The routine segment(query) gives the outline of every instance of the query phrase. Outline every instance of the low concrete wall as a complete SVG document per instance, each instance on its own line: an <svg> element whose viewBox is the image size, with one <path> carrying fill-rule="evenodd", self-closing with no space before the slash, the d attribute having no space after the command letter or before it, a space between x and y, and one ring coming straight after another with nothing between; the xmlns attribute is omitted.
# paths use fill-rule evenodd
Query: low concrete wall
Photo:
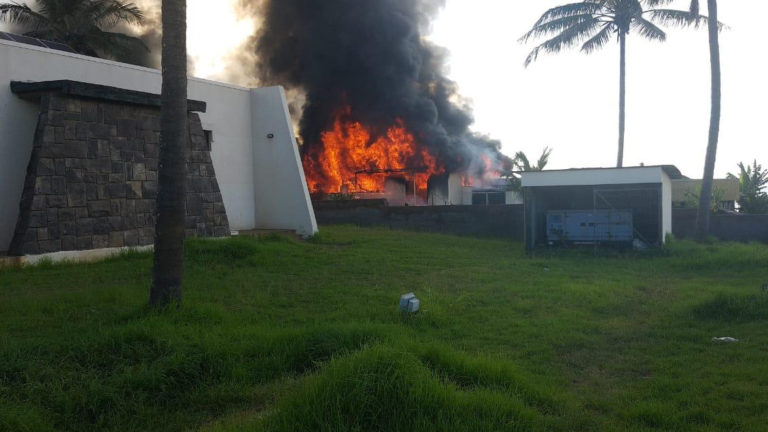
<svg viewBox="0 0 768 432"><path fill-rule="evenodd" d="M354 200L350 201L313 201L318 224L350 224L360 226L383 226L395 229L500 238L523 241L524 229L523 205L481 206L434 206L412 207L386 207L386 200ZM743 242L758 241L768 243L768 215L729 215L712 215L710 226L711 234L721 240ZM673 234L678 238L693 238L696 215L695 209L674 209L673 214Z"/></svg>
<svg viewBox="0 0 768 432"><path fill-rule="evenodd" d="M318 224L351 224L361 226L383 226L396 229L485 237L501 238L519 241L523 241L523 205L473 206L427 206L387 207L385 200L354 200L352 201L317 201L313 203Z"/></svg>
<svg viewBox="0 0 768 432"><path fill-rule="evenodd" d="M768 243L768 215L746 215L719 214L711 216L710 223L710 234L724 241L732 241L743 242L758 241ZM696 209L675 209L673 215L673 234L678 238L691 238L694 236L696 217Z"/></svg>

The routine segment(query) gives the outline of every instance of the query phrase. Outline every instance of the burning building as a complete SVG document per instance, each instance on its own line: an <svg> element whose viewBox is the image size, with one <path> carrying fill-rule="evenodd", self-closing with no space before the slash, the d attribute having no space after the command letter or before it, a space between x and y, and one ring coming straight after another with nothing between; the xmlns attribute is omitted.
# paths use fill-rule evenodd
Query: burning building
<svg viewBox="0 0 768 432"><path fill-rule="evenodd" d="M359 197L388 197L391 204L455 204L456 187L488 187L509 160L499 153L500 143L469 130L473 121L470 108L457 92L457 86L445 76L445 50L430 43L424 38L425 30L443 2L432 0L265 0L244 3L245 7L264 20L254 41L257 58L257 75L264 84L282 84L293 97L292 103L302 145L302 160L309 189L314 195L347 194Z"/></svg>

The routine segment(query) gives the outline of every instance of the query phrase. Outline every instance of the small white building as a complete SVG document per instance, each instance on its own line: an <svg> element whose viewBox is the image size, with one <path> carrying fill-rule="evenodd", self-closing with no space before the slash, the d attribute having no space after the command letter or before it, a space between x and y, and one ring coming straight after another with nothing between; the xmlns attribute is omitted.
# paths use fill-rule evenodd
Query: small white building
<svg viewBox="0 0 768 432"><path fill-rule="evenodd" d="M530 250L542 244L571 243L608 243L640 241L648 245L663 245L667 235L672 233L672 181L683 177L678 169L671 165L617 168L597 168L554 170L521 173L525 211L525 234L526 248Z"/></svg>
<svg viewBox="0 0 768 432"><path fill-rule="evenodd" d="M211 156L231 229L236 231L268 229L293 231L302 236L308 236L318 232L283 89L278 87L252 89L190 77L188 90L189 98L207 103L207 111L200 114L203 129L212 133ZM41 82L57 80L70 80L159 95L161 88L161 73L156 70L0 39L0 255L8 250L19 215L19 205L32 150L39 113L39 104L19 97L11 92L10 82Z"/></svg>

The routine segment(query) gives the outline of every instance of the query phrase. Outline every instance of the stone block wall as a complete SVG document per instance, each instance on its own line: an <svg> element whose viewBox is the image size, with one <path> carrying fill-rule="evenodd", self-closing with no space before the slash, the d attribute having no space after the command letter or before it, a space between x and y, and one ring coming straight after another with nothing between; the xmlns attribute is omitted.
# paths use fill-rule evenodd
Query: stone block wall
<svg viewBox="0 0 768 432"><path fill-rule="evenodd" d="M53 92L40 95L40 113L20 207L20 215L9 251L9 255L28 255L64 251L147 245L154 243L155 201L157 194L160 118L159 107L82 97ZM228 221L210 156L210 146L197 114L189 113L190 149L188 168L186 229L188 236L229 236Z"/></svg>

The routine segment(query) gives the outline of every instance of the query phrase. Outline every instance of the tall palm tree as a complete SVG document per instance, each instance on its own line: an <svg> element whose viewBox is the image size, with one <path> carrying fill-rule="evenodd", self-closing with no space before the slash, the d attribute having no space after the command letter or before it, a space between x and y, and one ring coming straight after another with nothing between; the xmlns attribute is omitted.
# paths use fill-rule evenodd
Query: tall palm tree
<svg viewBox="0 0 768 432"><path fill-rule="evenodd" d="M187 67L186 32L186 0L162 0L162 79L161 102L161 127L156 229L155 234L153 277L150 293L150 304L156 307L164 307L181 302L184 257L186 174L186 162L188 158Z"/></svg>
<svg viewBox="0 0 768 432"><path fill-rule="evenodd" d="M697 214L695 236L701 240L708 235L710 216L710 197L712 189L720 124L721 104L721 71L720 62L718 12L716 0L707 0L709 19L708 27L711 73L711 110L707 149L705 159L705 165L702 180L702 187ZM699 0L691 0L691 13L699 13Z"/></svg>
<svg viewBox="0 0 768 432"><path fill-rule="evenodd" d="M122 56L138 51L148 51L147 47L140 39L117 32L107 31L121 23L140 25L144 18L143 13L135 4L116 0L36 0L37 5L34 9L26 4L14 2L0 4L0 22L7 22L18 25L25 30L24 35L66 44L81 54L120 60Z"/></svg>
<svg viewBox="0 0 768 432"><path fill-rule="evenodd" d="M552 37L533 49L525 60L526 67L536 60L539 54L543 52L555 53L581 43L581 52L589 54L603 47L616 35L620 48L619 121L617 167L622 167L624 148L626 76L626 38L632 31L649 40L666 41L666 34L658 25L670 24L679 26L696 25L707 18L685 11L657 8L673 0L586 0L556 7L545 12L528 32L521 37L520 42L526 42L532 38Z"/></svg>

